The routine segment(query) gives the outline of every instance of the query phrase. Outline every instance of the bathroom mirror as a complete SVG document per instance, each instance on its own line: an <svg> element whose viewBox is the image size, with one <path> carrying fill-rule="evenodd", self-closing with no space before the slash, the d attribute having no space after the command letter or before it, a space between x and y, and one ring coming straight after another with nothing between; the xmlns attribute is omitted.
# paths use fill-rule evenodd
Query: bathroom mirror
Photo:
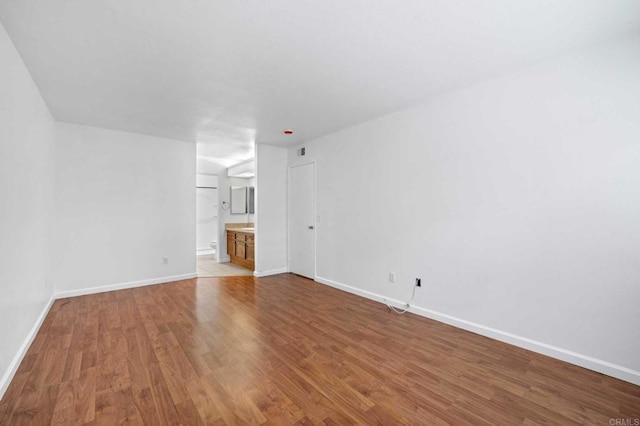
<svg viewBox="0 0 640 426"><path fill-rule="evenodd" d="M248 213L253 214L255 213L255 188L253 187L249 187L248 190Z"/></svg>
<svg viewBox="0 0 640 426"><path fill-rule="evenodd" d="M247 187L231 186L230 191L231 191L230 198L231 202L230 213L233 214L247 214Z"/></svg>

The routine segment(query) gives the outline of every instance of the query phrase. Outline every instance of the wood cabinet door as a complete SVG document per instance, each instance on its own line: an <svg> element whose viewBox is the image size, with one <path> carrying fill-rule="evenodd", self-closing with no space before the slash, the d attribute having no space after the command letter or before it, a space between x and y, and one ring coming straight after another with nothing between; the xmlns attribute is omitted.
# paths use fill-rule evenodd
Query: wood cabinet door
<svg viewBox="0 0 640 426"><path fill-rule="evenodd" d="M246 259L249 260L254 261L254 245L252 244L247 244L246 249Z"/></svg>
<svg viewBox="0 0 640 426"><path fill-rule="evenodd" d="M234 234L227 233L227 254L231 255L235 255L235 243Z"/></svg>
<svg viewBox="0 0 640 426"><path fill-rule="evenodd" d="M240 241L236 241L235 250L235 256L242 259L245 259L246 253L246 243Z"/></svg>

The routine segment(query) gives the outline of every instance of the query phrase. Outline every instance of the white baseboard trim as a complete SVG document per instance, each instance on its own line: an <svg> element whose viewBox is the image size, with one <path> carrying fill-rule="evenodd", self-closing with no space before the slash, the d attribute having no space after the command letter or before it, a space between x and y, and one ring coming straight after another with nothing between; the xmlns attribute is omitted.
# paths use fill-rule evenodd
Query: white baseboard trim
<svg viewBox="0 0 640 426"><path fill-rule="evenodd" d="M263 271L254 271L254 276L257 277L263 277L285 273L288 273L289 271L288 267L285 267L281 268Z"/></svg>
<svg viewBox="0 0 640 426"><path fill-rule="evenodd" d="M371 292L324 278L317 276L316 277L315 281L335 288L341 290L364 297L368 299L376 301L381 303L390 302L394 306L400 307L403 303L403 302L393 299L385 297L376 293Z"/></svg>
<svg viewBox="0 0 640 426"><path fill-rule="evenodd" d="M49 301L38 318L5 373L0 381L0 399L2 398L35 337L55 300L68 297L80 296L85 295L117 290L171 282L194 278L198 275L195 272L189 274L185 274L123 283L97 287L76 290L56 292Z"/></svg>
<svg viewBox="0 0 640 426"><path fill-rule="evenodd" d="M82 289L57 292L54 296L56 299L86 295L111 291L145 286L150 285L165 283L189 279L197 277L197 273L193 273L156 278L130 282Z"/></svg>
<svg viewBox="0 0 640 426"><path fill-rule="evenodd" d="M602 360L534 340L458 318L431 310L415 306L412 306L409 311L428 318L460 328L519 347L576 365L638 385L640 385L640 372Z"/></svg>
<svg viewBox="0 0 640 426"><path fill-rule="evenodd" d="M1 400L9 386L22 361L40 328L55 300L55 296L52 296L38 317L32 328L28 334L25 340L14 357L7 370L0 381L0 400Z"/></svg>
<svg viewBox="0 0 640 426"><path fill-rule="evenodd" d="M516 346L557 359L635 384L640 386L640 371L633 370L619 365L527 338L438 312L413 305L409 308L409 312L444 323L484 336ZM386 302L398 307L404 307L403 302L385 297L379 294L360 289L321 277L317 277L316 281L323 284L382 303Z"/></svg>

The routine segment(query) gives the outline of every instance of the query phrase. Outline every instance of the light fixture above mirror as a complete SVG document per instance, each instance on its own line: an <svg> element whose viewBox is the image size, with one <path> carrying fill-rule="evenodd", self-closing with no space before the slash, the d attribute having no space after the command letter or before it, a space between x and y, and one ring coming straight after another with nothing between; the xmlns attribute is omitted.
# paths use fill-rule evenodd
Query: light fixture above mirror
<svg viewBox="0 0 640 426"><path fill-rule="evenodd" d="M235 165L229 167L227 173L228 177L250 178L255 176L255 158L250 159L246 160Z"/></svg>

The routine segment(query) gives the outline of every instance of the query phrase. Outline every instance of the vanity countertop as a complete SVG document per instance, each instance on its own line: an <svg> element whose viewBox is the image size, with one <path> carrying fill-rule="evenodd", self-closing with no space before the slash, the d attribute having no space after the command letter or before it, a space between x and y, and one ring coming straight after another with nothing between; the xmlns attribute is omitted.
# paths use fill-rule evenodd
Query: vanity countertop
<svg viewBox="0 0 640 426"><path fill-rule="evenodd" d="M226 231L229 232L238 232L250 234L254 234L255 232L255 228L239 228L241 227L235 228L227 228Z"/></svg>
<svg viewBox="0 0 640 426"><path fill-rule="evenodd" d="M226 223L225 225L225 229L228 233L230 231L234 232L238 232L250 234L254 234L255 232L255 227L253 222L249 222L247 223Z"/></svg>

